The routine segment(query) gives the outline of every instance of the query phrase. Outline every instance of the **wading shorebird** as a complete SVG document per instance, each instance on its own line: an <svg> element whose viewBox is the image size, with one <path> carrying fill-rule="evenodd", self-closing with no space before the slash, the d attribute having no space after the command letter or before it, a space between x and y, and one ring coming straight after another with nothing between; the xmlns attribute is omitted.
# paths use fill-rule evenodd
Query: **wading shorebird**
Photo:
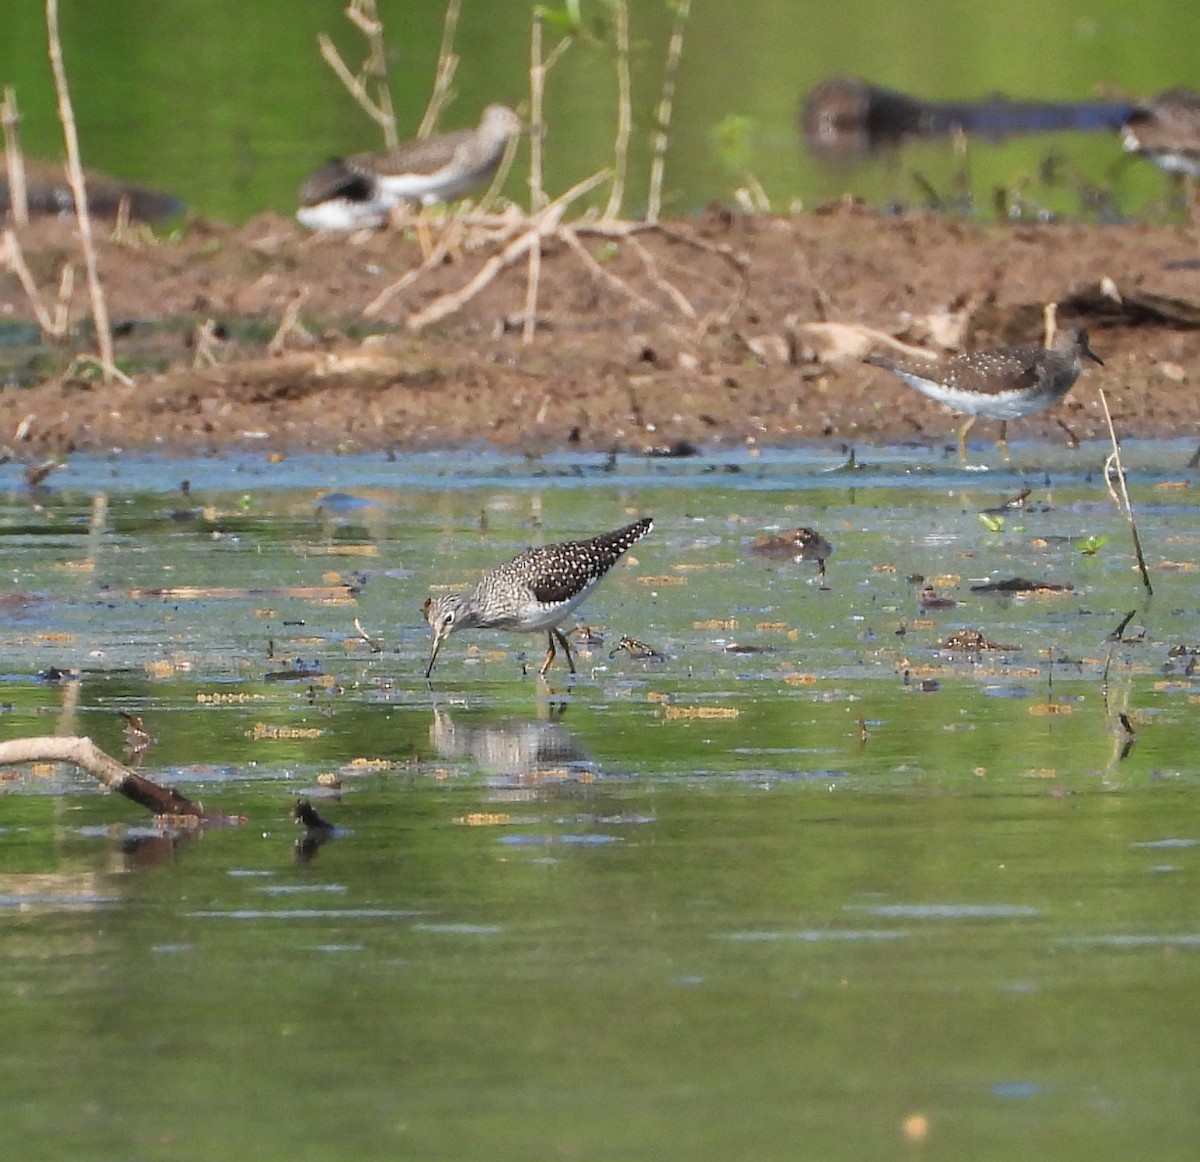
<svg viewBox="0 0 1200 1162"><path fill-rule="evenodd" d="M648 516L614 531L583 540L532 548L486 574L469 595L447 594L426 600L422 609L435 637L424 677L430 678L442 643L451 633L466 629L501 629L524 633L547 632L548 649L539 673L544 677L556 655L556 642L565 652L571 673L576 672L569 642L557 626L580 605L627 550L651 531L654 522Z"/></svg>
<svg viewBox="0 0 1200 1162"><path fill-rule="evenodd" d="M967 463L966 436L978 418L1000 420L1001 428L997 442L1007 459L1007 421L1039 412L1062 400L1080 375L1085 357L1103 365L1103 361L1089 348L1087 332L1081 327L1060 329L1051 347L1021 346L999 346L942 359L894 358L872 355L864 357L866 363L891 371L911 387L968 418L958 431L960 463Z"/></svg>

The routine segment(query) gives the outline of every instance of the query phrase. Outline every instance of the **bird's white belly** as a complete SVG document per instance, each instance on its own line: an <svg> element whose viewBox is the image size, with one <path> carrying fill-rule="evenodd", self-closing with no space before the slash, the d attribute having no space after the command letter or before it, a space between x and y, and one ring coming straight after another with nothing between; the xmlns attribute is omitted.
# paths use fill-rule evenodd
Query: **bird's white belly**
<svg viewBox="0 0 1200 1162"><path fill-rule="evenodd" d="M348 231L366 228L376 228L386 224L388 216L388 205L381 201L356 202L345 198L335 198L310 206L301 207L296 214L297 220L305 227L314 230Z"/></svg>
<svg viewBox="0 0 1200 1162"><path fill-rule="evenodd" d="M545 605L532 600L522 607L518 621L510 627L519 632L547 632L555 627L569 616L588 597L599 578L567 601L551 605Z"/></svg>
<svg viewBox="0 0 1200 1162"><path fill-rule="evenodd" d="M442 170L431 174L408 174L378 177L378 183L381 194L387 198L392 205L396 205L403 201L412 201L428 204L436 203L440 200L439 189L444 183Z"/></svg>
<svg viewBox="0 0 1200 1162"><path fill-rule="evenodd" d="M1200 176L1200 160L1183 154L1159 153L1154 159L1156 165L1167 173L1178 173L1195 178Z"/></svg>
<svg viewBox="0 0 1200 1162"><path fill-rule="evenodd" d="M987 418L999 420L1013 419L1041 411L1055 396L1054 392L1020 393L1015 391L992 394L983 394L955 389L917 376L901 374L901 378L930 398L959 413L966 415L981 415Z"/></svg>

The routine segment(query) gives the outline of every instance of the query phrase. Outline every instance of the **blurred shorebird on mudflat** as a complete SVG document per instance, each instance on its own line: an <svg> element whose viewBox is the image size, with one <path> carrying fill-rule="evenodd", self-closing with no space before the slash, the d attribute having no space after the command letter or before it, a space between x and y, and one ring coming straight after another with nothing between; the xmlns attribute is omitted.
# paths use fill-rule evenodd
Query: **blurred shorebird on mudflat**
<svg viewBox="0 0 1200 1162"><path fill-rule="evenodd" d="M1165 91L1135 107L1124 121L1121 130L1123 144L1126 150L1144 156L1167 173L1181 175L1194 180L1200 177L1200 94L1184 88L1176 88Z"/></svg>
<svg viewBox="0 0 1200 1162"><path fill-rule="evenodd" d="M387 150L334 159L309 176L301 187L298 220L310 229L347 230L385 226L392 209L406 202L417 206L458 200L494 177L511 139L520 132L521 124L515 112L507 106L496 104L486 107L477 128L416 139Z"/></svg>

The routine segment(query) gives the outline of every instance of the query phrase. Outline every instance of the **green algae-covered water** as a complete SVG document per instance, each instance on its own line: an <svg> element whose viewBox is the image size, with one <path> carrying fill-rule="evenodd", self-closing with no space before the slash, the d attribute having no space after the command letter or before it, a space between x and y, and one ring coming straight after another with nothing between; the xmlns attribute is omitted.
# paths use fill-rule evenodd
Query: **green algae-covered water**
<svg viewBox="0 0 1200 1162"><path fill-rule="evenodd" d="M156 741L130 763L247 825L187 837L155 829L140 810L61 767L0 773L0 1082L7 1099L0 1149L9 1158L864 1158L1192 1158L1197 1139L1200 823L1193 660L1200 646L1198 479L1181 444L1128 447L1134 507L1155 593L1147 600L1100 470L1105 451L1017 447L1017 470L963 474L924 450L869 450L852 472L833 451L661 459L446 457L191 461L75 460L33 496L14 465L0 467L0 737L81 733L126 758L123 711L139 716ZM432 588L466 583L525 546L612 528L648 513L657 525L579 611L596 640L575 645L580 675L535 679L544 642L497 634L455 635L429 685L421 676L429 644L419 605ZM804 524L835 545L823 586L813 564L756 556L753 538ZM308 797L336 830L308 835L290 820L296 799ZM993 595L976 587L1017 577L1063 587L1056 593ZM1001 648L964 653L945 644L967 628ZM661 660L617 649L622 634L655 647ZM1025 508L979 516L1029 486Z"/></svg>

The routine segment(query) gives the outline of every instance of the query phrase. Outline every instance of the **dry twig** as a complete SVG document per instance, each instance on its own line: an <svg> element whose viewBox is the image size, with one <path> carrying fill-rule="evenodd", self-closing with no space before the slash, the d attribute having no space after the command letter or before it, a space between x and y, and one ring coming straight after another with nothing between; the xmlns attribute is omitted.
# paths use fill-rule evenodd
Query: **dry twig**
<svg viewBox="0 0 1200 1162"><path fill-rule="evenodd" d="M310 292L307 287L301 289L287 304L276 332L267 345L268 353L273 356L282 355L289 337L294 334L305 346L312 346L314 342L312 335L299 320L300 311Z"/></svg>
<svg viewBox="0 0 1200 1162"><path fill-rule="evenodd" d="M383 644L376 638L367 632L363 627L359 619L355 617L353 624L359 636L369 647L373 653L380 653L383 649Z"/></svg>
<svg viewBox="0 0 1200 1162"><path fill-rule="evenodd" d="M567 244L597 281L608 285L631 300L638 308L652 313L655 305L648 299L616 274L604 268L582 244L575 229L568 225L562 225L556 235Z"/></svg>
<svg viewBox="0 0 1200 1162"><path fill-rule="evenodd" d="M506 181L511 170L519 143L519 135L514 135L507 141L504 154L490 184L472 213L478 216L485 216L491 212L491 208L498 196Z"/></svg>
<svg viewBox="0 0 1200 1162"><path fill-rule="evenodd" d="M52 341L60 341L66 337L68 320L62 293L67 290L68 276L70 271L69 282L73 288L73 268L68 264L64 269L60 281L60 293L57 307L53 316L44 304L32 275L24 259L23 252L16 234L12 229L5 229L3 236L4 245L3 262L18 280L44 335Z"/></svg>
<svg viewBox="0 0 1200 1162"><path fill-rule="evenodd" d="M386 51L383 39L383 26L377 15L375 0L351 0L344 14L367 37L369 52L357 76L351 71L326 33L317 34L320 53L355 101L383 130L386 148L394 148L398 143L395 117L387 77ZM373 81L373 91L369 87Z"/></svg>
<svg viewBox="0 0 1200 1162"><path fill-rule="evenodd" d="M192 368L213 367L218 365L217 352L217 346L221 341L220 329L216 319L209 318L196 327L193 340L194 350L192 362Z"/></svg>
<svg viewBox="0 0 1200 1162"><path fill-rule="evenodd" d="M535 9L531 32L530 71L531 108L530 129L530 212L537 217L547 205L542 168L545 130L543 116L545 79L549 71L571 44L572 38L568 36L561 39L546 59L542 59L543 19L540 9ZM526 344L532 341L536 324L538 290L540 282L541 252L540 235L535 244L522 248L521 252L528 254L527 288L521 340Z"/></svg>
<svg viewBox="0 0 1200 1162"><path fill-rule="evenodd" d="M442 295L422 310L407 318L406 327L412 331L419 330L456 312L495 279L497 275L533 249L539 250L543 239L557 230L566 211L571 204L608 180L610 171L602 170L578 183L529 219L527 228L498 254L491 257L469 283L458 291Z"/></svg>
<svg viewBox="0 0 1200 1162"><path fill-rule="evenodd" d="M676 306L687 318L694 319L698 316L689 300L676 286L660 275L654 258L634 234L628 237L628 244L641 259L650 279Z"/></svg>
<svg viewBox="0 0 1200 1162"><path fill-rule="evenodd" d="M503 215L488 215L479 210L457 213L451 216L437 244L419 266L409 271L380 292L364 309L364 316L370 318L379 315L398 293L414 283L425 273L441 265L446 256L462 248L468 239L473 246L485 242L504 243L525 226L529 219L514 207L510 207L510 212Z"/></svg>

